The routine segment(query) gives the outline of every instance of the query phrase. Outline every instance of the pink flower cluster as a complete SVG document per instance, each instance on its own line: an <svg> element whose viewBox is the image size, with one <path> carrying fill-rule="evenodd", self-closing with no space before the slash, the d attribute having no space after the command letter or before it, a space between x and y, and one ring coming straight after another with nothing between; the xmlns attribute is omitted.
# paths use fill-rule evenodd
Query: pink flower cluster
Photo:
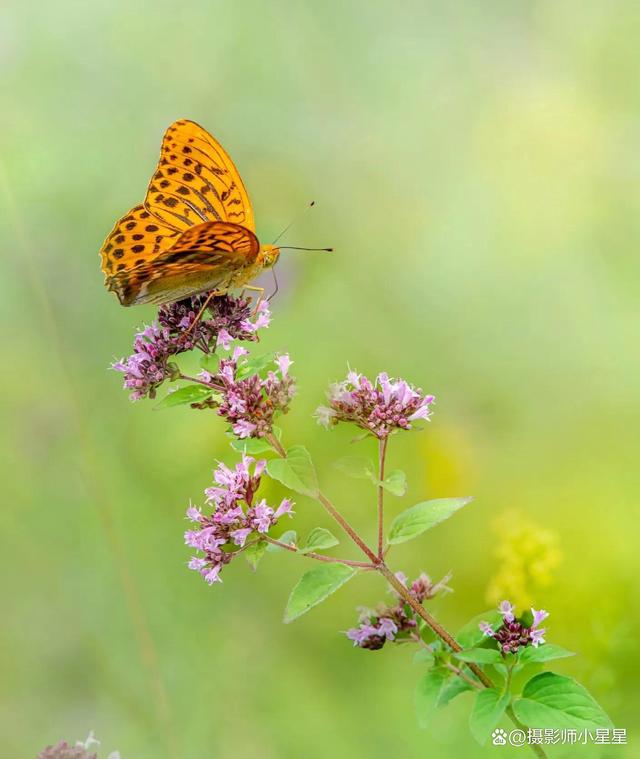
<svg viewBox="0 0 640 759"><path fill-rule="evenodd" d="M185 532L185 543L202 554L194 556L188 564L189 568L199 572L210 585L219 580L221 569L244 547L252 534L266 534L277 522L281 516L292 513L293 502L285 498L276 509L271 508L264 499L255 502L255 495L267 462L244 456L233 470L221 462L213 473L214 485L205 490L206 502L214 508L210 516L206 516L197 508L191 505L187 510L187 518L197 526Z"/></svg>
<svg viewBox="0 0 640 759"><path fill-rule="evenodd" d="M538 626L549 616L548 611L531 609L533 621L530 627L524 625L515 618L514 607L509 601L505 600L499 605L499 611L503 618L502 624L495 632L489 623L484 621L479 624L480 629L486 636L493 637L497 642L502 653L516 653L519 648L531 645L535 647L545 642L544 637L546 629Z"/></svg>
<svg viewBox="0 0 640 759"><path fill-rule="evenodd" d="M397 602L391 606L382 604L375 610L363 609L360 616L358 626L347 631L346 636L358 647L370 650L379 650L387 641L406 640L407 634L411 634L418 625L414 612L408 608L404 599L394 594ZM440 592L449 590L446 585L449 575L436 583L432 582L428 575L423 573L408 586L406 576L400 572L396 576L409 590L412 596L420 603L432 598Z"/></svg>
<svg viewBox="0 0 640 759"><path fill-rule="evenodd" d="M161 306L158 312L158 320L135 335L132 355L112 364L113 369L124 374L124 388L131 390L130 398L134 401L147 397L154 398L158 387L178 371L176 366L170 363L171 358L196 347L206 353L214 352L219 345L228 349L232 340L256 341L258 330L269 325L270 316L266 300L260 303L253 319L251 317L251 304L248 300L223 296L212 298L207 307L207 313L195 324L196 319L207 297L202 295L175 303Z"/></svg>
<svg viewBox="0 0 640 759"><path fill-rule="evenodd" d="M328 395L329 406L320 406L316 412L317 421L326 427L342 422L351 422L380 439L384 439L396 429L411 430L411 423L419 419L429 420L431 414L430 406L434 401L434 395L423 395L421 390L413 387L402 379L391 380L386 373L379 373L374 383L363 375L350 371L344 381L331 385Z"/></svg>
<svg viewBox="0 0 640 759"><path fill-rule="evenodd" d="M292 362L287 353L280 355L274 361L276 369L267 371L265 378L256 371L245 374L246 365L241 361L247 352L243 347L236 347L230 358L221 360L218 372L214 375L207 375L203 378L209 381L215 381L222 386L222 400L217 408L217 413L229 421L233 431L239 438L262 437L271 432L274 415L279 412L286 413L295 392L294 382L288 372Z"/></svg>
<svg viewBox="0 0 640 759"><path fill-rule="evenodd" d="M133 354L127 358L113 363L111 368L124 374L124 388L131 390L130 399L134 401L139 400L145 397L154 398L157 389L171 374L168 364L170 357L178 352L176 344L166 328L160 328L155 322L135 335L133 346Z"/></svg>

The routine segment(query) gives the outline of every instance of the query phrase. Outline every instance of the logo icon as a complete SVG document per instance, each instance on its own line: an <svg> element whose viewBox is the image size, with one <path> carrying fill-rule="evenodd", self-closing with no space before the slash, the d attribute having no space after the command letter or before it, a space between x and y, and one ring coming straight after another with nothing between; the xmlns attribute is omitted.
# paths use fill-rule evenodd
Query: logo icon
<svg viewBox="0 0 640 759"><path fill-rule="evenodd" d="M492 733L492 742L494 746L501 746L506 745L507 741L507 735L505 731L501 728L496 728Z"/></svg>

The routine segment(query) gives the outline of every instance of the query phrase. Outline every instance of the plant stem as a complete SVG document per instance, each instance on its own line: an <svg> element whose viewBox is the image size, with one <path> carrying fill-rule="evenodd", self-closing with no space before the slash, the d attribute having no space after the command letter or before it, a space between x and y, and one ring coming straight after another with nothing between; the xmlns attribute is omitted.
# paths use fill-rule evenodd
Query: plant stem
<svg viewBox="0 0 640 759"><path fill-rule="evenodd" d="M407 588L402 584L383 561L377 565L377 569L410 607L427 623L434 633L450 647L455 653L463 649L449 632L433 617L426 610L411 594ZM467 665L485 688L495 688L493 683L476 663L468 662ZM519 722L511 706L506 709L507 714L516 727L526 733L526 727ZM531 744L531 750L541 759L546 759L546 753L538 744Z"/></svg>
<svg viewBox="0 0 640 759"><path fill-rule="evenodd" d="M180 373L177 378L203 385L209 388L222 392L225 390L224 386L218 383L210 383L198 378L193 377Z"/></svg>
<svg viewBox="0 0 640 759"><path fill-rule="evenodd" d="M265 436L268 441L274 448L280 456L282 458L286 458L287 456L286 450L285 450L276 436L272 431Z"/></svg>
<svg viewBox="0 0 640 759"><path fill-rule="evenodd" d="M325 562L335 563L339 563L359 568L371 570L376 568L371 563L333 557L313 552L302 553L296 546L289 544L283 542L265 535L263 537L266 541L283 549L314 559Z"/></svg>
<svg viewBox="0 0 640 759"><path fill-rule="evenodd" d="M449 662L442 662L444 666L473 687L477 689L482 689L484 686L479 682L470 677L459 668ZM432 653L434 652L431 646L425 642L419 634L412 634L410 638Z"/></svg>
<svg viewBox="0 0 640 759"><path fill-rule="evenodd" d="M379 439L379 466L378 477L379 481L377 497L378 536L378 558L382 561L384 554L384 489L383 484L385 473L385 462L387 446L387 437Z"/></svg>
<svg viewBox="0 0 640 759"><path fill-rule="evenodd" d="M355 544L360 548L377 568L381 561L377 555L370 549L364 541L323 493L318 492L316 498L324 507L327 511L338 523Z"/></svg>
<svg viewBox="0 0 640 759"><path fill-rule="evenodd" d="M323 493L317 492L316 498L328 512L340 525L345 532L372 562L377 566L380 560L376 554L371 550L357 533ZM282 458L288 457L286 451L273 433L269 433L266 438Z"/></svg>
<svg viewBox="0 0 640 759"><path fill-rule="evenodd" d="M387 566L382 557L375 554L331 502L322 492L318 491L316 498L330 515L334 518L346 533L371 561L371 565L366 565L381 573L396 592L426 623L435 634L455 652L460 652L462 648L455 639L411 594L406 586L401 583L395 575ZM483 686L487 688L495 688L494 684L479 666L471 661L466 664ZM273 433L269 433L266 438L282 458L286 458L287 454L284 448ZM504 711L517 728L526 732L526 728L517 718L511 706ZM540 745L531 744L532 751L541 759L546 759L546 754ZM288 550L297 550L293 547L283 543L280 545ZM465 674L460 670L456 675L461 676ZM459 669L451 664L453 671ZM271 542L280 543L272 539Z"/></svg>
<svg viewBox="0 0 640 759"><path fill-rule="evenodd" d="M384 563L380 563L377 567L378 570L398 594L413 610L417 614L423 619L436 635L442 640L455 652L460 652L462 648L449 632L416 600L406 587ZM493 687L493 683L489 680L483 671L474 662L469 662L468 666L486 687Z"/></svg>

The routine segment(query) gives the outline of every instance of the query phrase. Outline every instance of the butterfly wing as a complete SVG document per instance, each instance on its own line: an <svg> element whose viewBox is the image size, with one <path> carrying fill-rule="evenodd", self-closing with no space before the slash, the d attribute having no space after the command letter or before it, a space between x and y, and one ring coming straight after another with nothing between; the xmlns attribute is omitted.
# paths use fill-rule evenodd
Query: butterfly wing
<svg viewBox="0 0 640 759"><path fill-rule="evenodd" d="M218 142L205 129L190 120L178 120L168 128L163 138L160 159L150 183L144 203L146 209L160 221L178 231L182 231L190 226L207 221L226 221L244 226L255 233L255 225L252 207L242 180L230 157Z"/></svg>
<svg viewBox="0 0 640 759"><path fill-rule="evenodd" d="M116 292L124 305L151 302L169 302L206 289L188 289L188 284L199 288L199 277L210 278L214 267L220 267L220 282L228 278L234 265L240 267L252 262L259 247L255 234L253 211L245 188L235 166L220 144L203 128L189 120L179 120L172 124L164 134L159 162L149 184L144 203L135 207L117 222L101 249L102 268L108 289ZM212 253L227 254L224 259L212 257ZM212 231L213 223L228 224ZM172 254L167 261L162 256L170 250ZM185 267L181 278L181 266Z"/></svg>
<svg viewBox="0 0 640 759"><path fill-rule="evenodd" d="M104 243L100 252L101 258L101 268L107 278L119 272L126 271L149 261L156 257L161 252L171 247L181 234L176 230L159 221L142 205L136 206L118 221Z"/></svg>
<svg viewBox="0 0 640 759"><path fill-rule="evenodd" d="M115 272L106 279L107 288L116 293L122 305L127 306L148 303L160 304L179 300L199 293L217 289L226 290L242 272L255 263L260 245L254 233L242 226L226 222L206 222L189 228L179 236L173 246L152 258L133 267Z"/></svg>

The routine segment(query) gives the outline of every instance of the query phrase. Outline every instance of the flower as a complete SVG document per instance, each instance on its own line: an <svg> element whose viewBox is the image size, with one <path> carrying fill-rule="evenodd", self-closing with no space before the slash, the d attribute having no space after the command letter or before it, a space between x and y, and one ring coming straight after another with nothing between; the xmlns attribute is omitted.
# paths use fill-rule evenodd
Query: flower
<svg viewBox="0 0 640 759"><path fill-rule="evenodd" d="M539 627L540 623L549 616L548 612L531 608L531 612L533 620L531 626L526 626L514 616L514 606L507 600L501 602L498 610L503 617L503 621L496 631L487 621L480 622L479 627L485 636L492 637L496 640L502 654L515 653L521 648L531 645L535 647L545 642L544 637L546 630Z"/></svg>
<svg viewBox="0 0 640 759"><path fill-rule="evenodd" d="M256 311L257 318L255 322L251 321L252 304L250 300L226 295L213 297L209 302L205 313L195 324L196 320L209 294L201 294L182 301L160 306L158 313L158 321L162 327L169 329L171 335L180 338L182 351L186 351L198 346L208 352L215 349L220 345L228 350L232 340L257 341L256 331L262 326L268 326L269 321L264 322L263 314L268 312L268 303L262 300Z"/></svg>
<svg viewBox="0 0 640 759"><path fill-rule="evenodd" d="M411 423L419 419L429 420L431 412L430 406L435 400L433 395L423 395L421 390L415 388L402 379L391 380L386 373L379 373L374 382L354 371L350 371L344 381L331 385L328 394L329 406L320 406L316 411L315 416L319 424L329 427L342 421L353 423L380 439L384 439L396 429L408 430L413 427Z"/></svg>
<svg viewBox="0 0 640 759"><path fill-rule="evenodd" d="M502 616L506 622L512 622L514 619L514 615L513 613L514 607L509 601L505 600L500 603L499 607L499 611Z"/></svg>
<svg viewBox="0 0 640 759"><path fill-rule="evenodd" d="M207 314L198 319L201 310L206 301L207 295L199 295L182 301L160 306L157 321L135 334L132 354L127 358L113 363L111 368L124 374L124 388L134 391L130 394L131 400L139 400L145 397L154 398L158 388L166 379L175 379L179 371L176 365L169 362L172 357L196 348L207 354L213 352L220 346L228 350L232 340L256 341L258 329L268 326L270 317L267 301L262 301L257 308L252 322L251 301L225 295L212 298L207 305Z"/></svg>
<svg viewBox="0 0 640 759"><path fill-rule="evenodd" d="M229 421L234 434L240 438L263 437L272 431L273 420L276 413L286 413L290 402L295 392L294 382L287 372L292 362L287 354L280 355L275 360L276 370L268 370L265 377L261 377L259 373L252 373L245 377L247 364L243 359L246 352L240 348L236 348L231 357L222 360L216 378L221 385L222 399L217 407L217 413Z"/></svg>
<svg viewBox="0 0 640 759"><path fill-rule="evenodd" d="M191 504L187 510L187 517L195 526L184 533L185 543L197 551L187 564L189 568L199 573L209 585L222 581L220 575L224 566L229 563L238 552L248 545L248 540L253 533L266 534L278 521L281 516L292 513L293 502L285 498L275 510L263 499L254 504L254 500L267 462L244 455L233 469L220 462L213 474L214 485L205 489L206 502L214 508L208 517Z"/></svg>
<svg viewBox="0 0 640 759"><path fill-rule="evenodd" d="M170 357L178 352L178 347L166 328L160 328L156 323L146 327L135 335L133 346L133 354L127 358L113 363L111 368L124 374L124 388L134 391L130 394L130 399L134 401L147 397L154 398L157 389L171 374L168 363Z"/></svg>
<svg viewBox="0 0 640 759"><path fill-rule="evenodd" d="M43 751L38 754L38 759L97 759L97 753L89 753L89 750L100 745L99 741L95 738L92 730L85 741L77 741L73 747L67 741L59 741L55 746L51 745L46 747ZM110 753L108 759L120 759L120 753L116 751Z"/></svg>
<svg viewBox="0 0 640 759"><path fill-rule="evenodd" d="M350 629L346 632L346 636L358 647L370 650L380 650L388 640L392 642L410 639L418 625L415 613L407 605L405 600L393 591L395 603L391 605L380 604L376 610L366 609L361 610L358 626ZM449 590L446 586L449 576L436 583L432 583L428 575L423 573L409 585L406 576L399 571L396 576L419 603L434 597L438 592Z"/></svg>
<svg viewBox="0 0 640 759"><path fill-rule="evenodd" d="M97 754L88 752L82 744L78 744L75 746L71 746L65 741L61 741L54 745L48 746L38 754L38 759L97 759Z"/></svg>

